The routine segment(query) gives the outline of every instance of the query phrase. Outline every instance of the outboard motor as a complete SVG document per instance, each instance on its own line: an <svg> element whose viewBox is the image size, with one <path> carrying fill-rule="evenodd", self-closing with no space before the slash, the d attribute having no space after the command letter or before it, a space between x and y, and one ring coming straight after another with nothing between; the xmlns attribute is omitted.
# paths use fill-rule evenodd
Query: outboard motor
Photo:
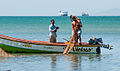
<svg viewBox="0 0 120 71"><path fill-rule="evenodd" d="M96 38L96 44L103 44L102 38Z"/></svg>
<svg viewBox="0 0 120 71"><path fill-rule="evenodd" d="M104 48L110 49L114 49L110 47L114 47L108 44L106 45L107 44L103 44L102 38L97 38L91 37L89 41L88 41L90 45L99 45Z"/></svg>
<svg viewBox="0 0 120 71"><path fill-rule="evenodd" d="M91 37L89 41L88 40L89 44L95 44L95 38L93 37Z"/></svg>
<svg viewBox="0 0 120 71"><path fill-rule="evenodd" d="M102 38L97 38L91 37L89 41L88 40L89 44L94 45L104 44L103 43Z"/></svg>

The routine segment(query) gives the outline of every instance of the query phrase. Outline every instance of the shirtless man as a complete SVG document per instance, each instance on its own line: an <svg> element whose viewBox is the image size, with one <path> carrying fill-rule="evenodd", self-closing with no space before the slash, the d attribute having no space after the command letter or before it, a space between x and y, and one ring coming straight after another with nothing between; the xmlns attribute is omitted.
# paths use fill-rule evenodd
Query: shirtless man
<svg viewBox="0 0 120 71"><path fill-rule="evenodd" d="M72 19L72 32L74 32L75 33L74 38L75 41L78 42L78 38L80 43L79 42L80 46L82 44L81 41L81 37L82 29L81 31L82 24L80 20L81 19L75 16L73 16ZM71 16L70 15L70 17L71 17Z"/></svg>

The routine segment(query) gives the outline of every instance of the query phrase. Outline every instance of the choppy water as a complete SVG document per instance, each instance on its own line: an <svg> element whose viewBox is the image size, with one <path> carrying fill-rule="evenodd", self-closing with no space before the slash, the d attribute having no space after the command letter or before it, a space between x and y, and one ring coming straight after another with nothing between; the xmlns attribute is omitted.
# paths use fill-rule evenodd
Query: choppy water
<svg viewBox="0 0 120 71"><path fill-rule="evenodd" d="M111 16L107 17L102 16L104 17L80 17L83 25L82 31L83 29L82 37L82 41L86 41L87 42L91 36L98 37L102 37L105 44L106 43L107 44L108 43L114 46L113 48L115 48L113 50L109 50L102 48L102 50L101 54L70 54L67 56L61 55L63 54L35 54L29 55L23 54L23 56L14 57L8 58L0 58L0 71L4 71L8 70L15 71L56 71L99 71L119 71L120 69L120 50L119 46L120 42L120 16ZM48 27L50 25L50 21L51 19L55 19L55 24L60 27L60 28L57 33L58 34L57 41L66 41L61 38L65 38L69 40L71 35L71 21L70 23L69 17L61 17L53 16L55 17L50 16L34 17L35 16L29 17L17 17L19 16L13 17L9 16L8 18L7 16L3 17L1 15L0 20L0 33L6 35L18 38L34 40L47 41L49 40L49 36Z"/></svg>

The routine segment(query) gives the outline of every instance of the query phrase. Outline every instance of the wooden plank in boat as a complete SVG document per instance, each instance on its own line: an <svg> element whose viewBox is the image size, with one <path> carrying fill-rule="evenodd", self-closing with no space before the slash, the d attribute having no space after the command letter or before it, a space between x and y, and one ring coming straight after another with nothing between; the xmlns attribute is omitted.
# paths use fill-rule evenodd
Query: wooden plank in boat
<svg viewBox="0 0 120 71"><path fill-rule="evenodd" d="M72 42L74 37L75 33L73 32L72 36L68 44L67 45L66 49L64 50L63 54L68 54L72 48L73 46L74 48L74 43Z"/></svg>

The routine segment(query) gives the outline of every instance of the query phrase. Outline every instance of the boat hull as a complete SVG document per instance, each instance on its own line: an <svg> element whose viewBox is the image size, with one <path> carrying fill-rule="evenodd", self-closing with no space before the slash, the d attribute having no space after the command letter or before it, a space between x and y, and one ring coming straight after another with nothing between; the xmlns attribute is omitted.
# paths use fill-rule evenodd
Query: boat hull
<svg viewBox="0 0 120 71"><path fill-rule="evenodd" d="M29 40L21 39L14 38L2 35L0 35L0 48L1 48L7 52L14 53L29 53L27 52L31 53L35 52L33 53L42 53L40 52L45 53L63 53L65 49L67 46L67 44L63 43L52 43L44 41L33 41ZM75 45L70 52L71 53L100 53L100 49L99 45L92 45L84 44L86 45L81 45L77 44L79 45Z"/></svg>
<svg viewBox="0 0 120 71"><path fill-rule="evenodd" d="M64 51L66 47L67 46L61 46L63 45L59 46L55 46L51 45L52 46L48 45L40 45L25 43L12 41L3 39L0 39L0 47L4 50L8 52L17 53L29 53L27 52L31 53L35 52L38 53L42 53L40 52L45 53L60 53L64 52ZM91 47L93 46L89 47L85 46L87 47L84 46L83 48L83 46L79 47L81 46L75 46L75 48L74 46L70 52L71 53L96 53L100 52L100 49L98 50L99 47Z"/></svg>

